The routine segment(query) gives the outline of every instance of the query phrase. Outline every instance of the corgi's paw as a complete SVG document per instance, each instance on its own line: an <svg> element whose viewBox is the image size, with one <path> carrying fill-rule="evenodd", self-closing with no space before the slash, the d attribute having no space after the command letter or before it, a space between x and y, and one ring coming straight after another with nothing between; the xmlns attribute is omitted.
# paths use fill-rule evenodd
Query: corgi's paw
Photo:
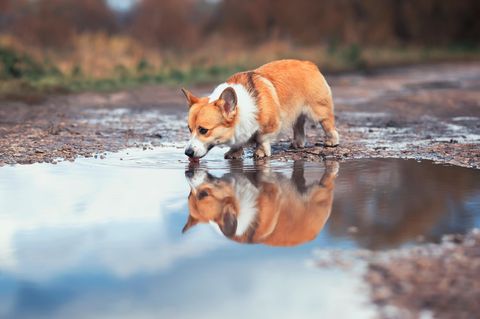
<svg viewBox="0 0 480 319"><path fill-rule="evenodd" d="M290 143L290 148L295 149L303 149L305 146L305 141L301 141L293 140L291 144Z"/></svg>
<svg viewBox="0 0 480 319"><path fill-rule="evenodd" d="M240 159L243 157L244 153L243 148L238 148L240 149L231 149L224 154L224 158L227 159Z"/></svg>
<svg viewBox="0 0 480 319"><path fill-rule="evenodd" d="M254 157L257 159L259 159L267 157L267 155L265 151L260 147L261 148L257 148L254 153Z"/></svg>
<svg viewBox="0 0 480 319"><path fill-rule="evenodd" d="M332 131L327 134L326 139L324 143L325 146L330 147L335 147L339 145L339 136L337 131Z"/></svg>
<svg viewBox="0 0 480 319"><path fill-rule="evenodd" d="M261 158L270 157L271 155L271 146L269 141L267 140L265 140L257 144L254 154L254 157L257 159Z"/></svg>
<svg viewBox="0 0 480 319"><path fill-rule="evenodd" d="M326 173L332 175L337 175L339 170L339 164L337 161L327 160L326 162L325 160L325 165Z"/></svg>

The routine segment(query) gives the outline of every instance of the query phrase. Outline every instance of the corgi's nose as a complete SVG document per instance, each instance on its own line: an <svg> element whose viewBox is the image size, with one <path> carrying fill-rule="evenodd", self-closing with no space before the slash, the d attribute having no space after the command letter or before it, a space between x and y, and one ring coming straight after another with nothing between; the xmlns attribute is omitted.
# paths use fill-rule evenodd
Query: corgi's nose
<svg viewBox="0 0 480 319"><path fill-rule="evenodd" d="M191 148L187 148L185 151L185 155L191 158L194 156L194 150Z"/></svg>
<svg viewBox="0 0 480 319"><path fill-rule="evenodd" d="M194 176L194 171L192 170L188 170L185 172L185 176L188 178L193 178Z"/></svg>

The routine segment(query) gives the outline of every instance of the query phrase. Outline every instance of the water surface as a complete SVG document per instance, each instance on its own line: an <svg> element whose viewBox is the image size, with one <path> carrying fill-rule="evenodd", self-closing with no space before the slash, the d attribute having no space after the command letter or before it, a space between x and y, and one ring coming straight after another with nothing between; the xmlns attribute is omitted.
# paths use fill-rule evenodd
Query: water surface
<svg viewBox="0 0 480 319"><path fill-rule="evenodd" d="M44 164L0 168L0 318L156 318L161 317L192 318L276 316L280 318L369 317L373 314L364 288L357 275L339 270L326 270L315 267L315 251L326 249L385 249L414 244L420 241L438 241L443 234L465 232L480 225L480 171L409 160L360 160L339 163L265 162L257 165L251 160L229 162L222 159L222 150L215 150L197 167L190 167L179 148L160 148L146 151L131 150L108 155L106 160L80 159L74 163ZM350 305L339 308L338 304Z"/></svg>

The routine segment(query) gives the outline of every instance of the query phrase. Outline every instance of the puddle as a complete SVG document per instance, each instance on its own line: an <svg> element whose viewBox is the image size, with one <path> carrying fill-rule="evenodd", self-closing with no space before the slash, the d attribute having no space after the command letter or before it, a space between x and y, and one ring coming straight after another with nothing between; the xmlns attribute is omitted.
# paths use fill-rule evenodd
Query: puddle
<svg viewBox="0 0 480 319"><path fill-rule="evenodd" d="M465 232L480 225L480 171L411 160L354 160L341 163L264 162L258 166L251 160L229 162L222 159L223 150L215 149L199 167L189 169L181 148L157 148L145 151L130 150L108 155L105 160L79 159L75 163L43 164L0 168L0 318L159 318L259 317L266 314L280 318L311 317L371 318L374 313L358 273L314 268L316 251L323 249L385 249L414 244L420 241L439 241L443 234Z"/></svg>

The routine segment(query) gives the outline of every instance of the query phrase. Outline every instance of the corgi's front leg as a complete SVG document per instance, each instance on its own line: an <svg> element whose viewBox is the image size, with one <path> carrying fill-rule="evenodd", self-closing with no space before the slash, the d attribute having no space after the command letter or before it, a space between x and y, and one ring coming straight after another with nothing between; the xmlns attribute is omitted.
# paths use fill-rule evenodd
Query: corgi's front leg
<svg viewBox="0 0 480 319"><path fill-rule="evenodd" d="M257 139L257 145L255 151L255 155L254 153L255 158L259 158L270 157L271 155L271 146L269 137L264 135L263 137L259 135Z"/></svg>
<svg viewBox="0 0 480 319"><path fill-rule="evenodd" d="M225 153L224 156L225 159L241 159L244 154L243 147L239 146L241 147L231 147L230 150Z"/></svg>

